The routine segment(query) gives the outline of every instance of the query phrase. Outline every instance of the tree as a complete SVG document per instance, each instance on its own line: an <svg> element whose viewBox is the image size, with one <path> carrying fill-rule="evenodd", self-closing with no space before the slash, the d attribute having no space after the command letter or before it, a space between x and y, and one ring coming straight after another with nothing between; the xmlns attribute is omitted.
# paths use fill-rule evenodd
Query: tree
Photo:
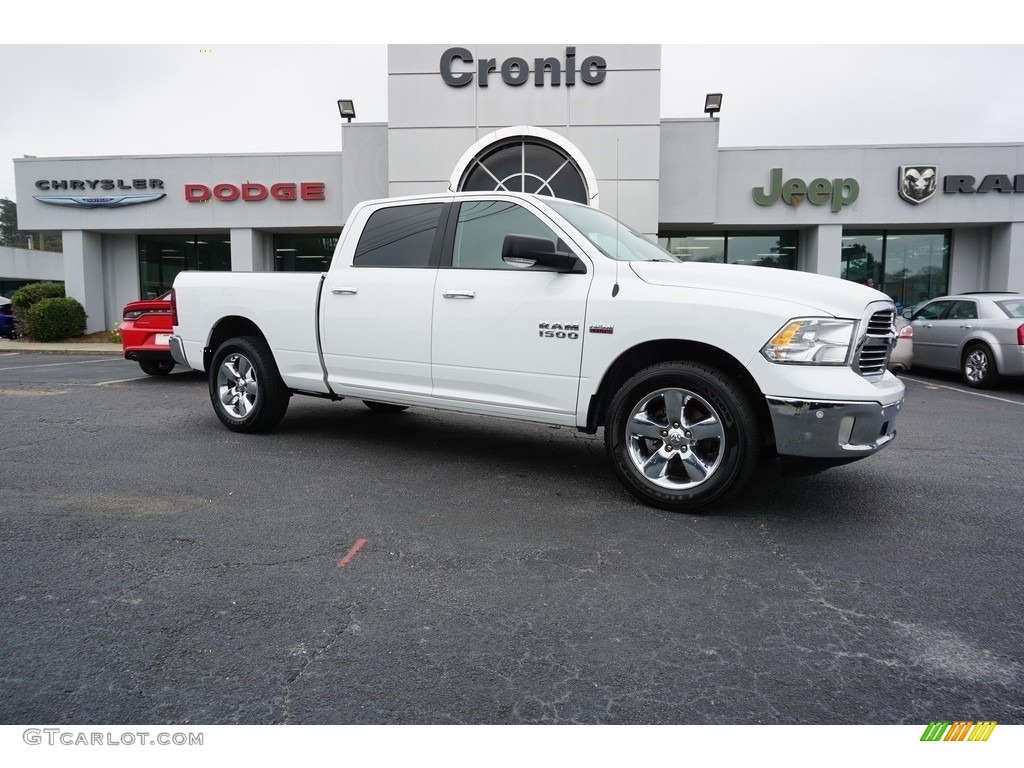
<svg viewBox="0 0 1024 768"><path fill-rule="evenodd" d="M7 198L0 198L0 245L11 247L28 248L30 238L35 249L62 252L62 238L59 233L25 232L18 229L16 203Z"/></svg>
<svg viewBox="0 0 1024 768"><path fill-rule="evenodd" d="M17 229L17 219L16 204L12 201L3 197L0 201L0 245L11 247L26 247L27 241Z"/></svg>

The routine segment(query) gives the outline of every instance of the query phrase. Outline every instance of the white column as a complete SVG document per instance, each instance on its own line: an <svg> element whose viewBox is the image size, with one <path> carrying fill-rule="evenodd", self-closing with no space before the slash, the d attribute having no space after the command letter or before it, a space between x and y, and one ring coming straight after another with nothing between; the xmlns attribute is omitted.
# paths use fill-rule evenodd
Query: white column
<svg viewBox="0 0 1024 768"><path fill-rule="evenodd" d="M87 315L86 334L106 329L106 309L104 295L104 281L102 251L102 237L99 233L78 231L63 231L63 256L65 292L67 296L74 298L82 304Z"/></svg>
<svg viewBox="0 0 1024 768"><path fill-rule="evenodd" d="M257 271L268 271L270 267L267 262L267 258L265 250L265 239L263 233L250 228L231 229L231 265L232 271L252 272Z"/></svg>
<svg viewBox="0 0 1024 768"><path fill-rule="evenodd" d="M806 230L802 233L801 242L801 255L799 260L800 270L839 278L841 274L842 236L842 225L820 225Z"/></svg>
<svg viewBox="0 0 1024 768"><path fill-rule="evenodd" d="M1024 223L1016 222L993 226L992 233L989 266L988 290L1024 292Z"/></svg>

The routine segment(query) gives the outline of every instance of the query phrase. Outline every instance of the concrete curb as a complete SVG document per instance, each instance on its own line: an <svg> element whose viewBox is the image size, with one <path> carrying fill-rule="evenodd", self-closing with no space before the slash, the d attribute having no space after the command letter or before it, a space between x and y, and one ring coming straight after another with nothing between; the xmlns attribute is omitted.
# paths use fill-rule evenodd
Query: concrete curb
<svg viewBox="0 0 1024 768"><path fill-rule="evenodd" d="M15 352L54 354L110 355L123 355L121 344L103 343L82 343L68 342L42 343L32 343L0 339L0 354Z"/></svg>

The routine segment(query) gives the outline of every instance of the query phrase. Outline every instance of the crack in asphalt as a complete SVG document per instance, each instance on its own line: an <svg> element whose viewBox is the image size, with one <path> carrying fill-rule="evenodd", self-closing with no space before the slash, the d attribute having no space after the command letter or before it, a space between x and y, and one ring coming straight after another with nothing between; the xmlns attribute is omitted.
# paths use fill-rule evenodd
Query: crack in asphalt
<svg viewBox="0 0 1024 768"><path fill-rule="evenodd" d="M836 659L850 659L865 660L890 668L900 668L918 665L925 665L949 677L977 682L986 681L1010 687L1017 684L1021 676L1022 664L1016 660L995 655L986 649L980 648L968 638L957 632L924 626L885 615L878 615L836 605L826 598L824 586L779 548L763 520L758 525L762 538L768 545L773 555L779 558L808 585L814 603L851 624L875 623L891 629L903 642L902 648L907 651L902 658L879 658L862 651L847 649L849 637L837 637L840 650L813 649L817 652L831 653Z"/></svg>
<svg viewBox="0 0 1024 768"><path fill-rule="evenodd" d="M315 661L330 650L342 635L352 632L359 632L361 628L356 618L356 607L354 603L347 607L348 619L346 624L328 636L326 641L309 653L304 643L294 646L289 655L302 657L302 661L298 669L281 684L281 710L275 722L279 724L290 724L291 718L291 701L292 691Z"/></svg>

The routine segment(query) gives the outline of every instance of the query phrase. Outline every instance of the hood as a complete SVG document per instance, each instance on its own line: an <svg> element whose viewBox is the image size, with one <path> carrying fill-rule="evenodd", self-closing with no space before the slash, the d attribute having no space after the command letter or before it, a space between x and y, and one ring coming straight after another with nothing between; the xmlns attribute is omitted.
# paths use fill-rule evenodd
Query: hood
<svg viewBox="0 0 1024 768"><path fill-rule="evenodd" d="M765 297L804 305L809 311L840 317L861 318L868 303L875 301L892 301L884 293L851 281L805 272L752 266L688 262L680 263L628 261L633 272L644 282L654 285L714 291L742 296Z"/></svg>

